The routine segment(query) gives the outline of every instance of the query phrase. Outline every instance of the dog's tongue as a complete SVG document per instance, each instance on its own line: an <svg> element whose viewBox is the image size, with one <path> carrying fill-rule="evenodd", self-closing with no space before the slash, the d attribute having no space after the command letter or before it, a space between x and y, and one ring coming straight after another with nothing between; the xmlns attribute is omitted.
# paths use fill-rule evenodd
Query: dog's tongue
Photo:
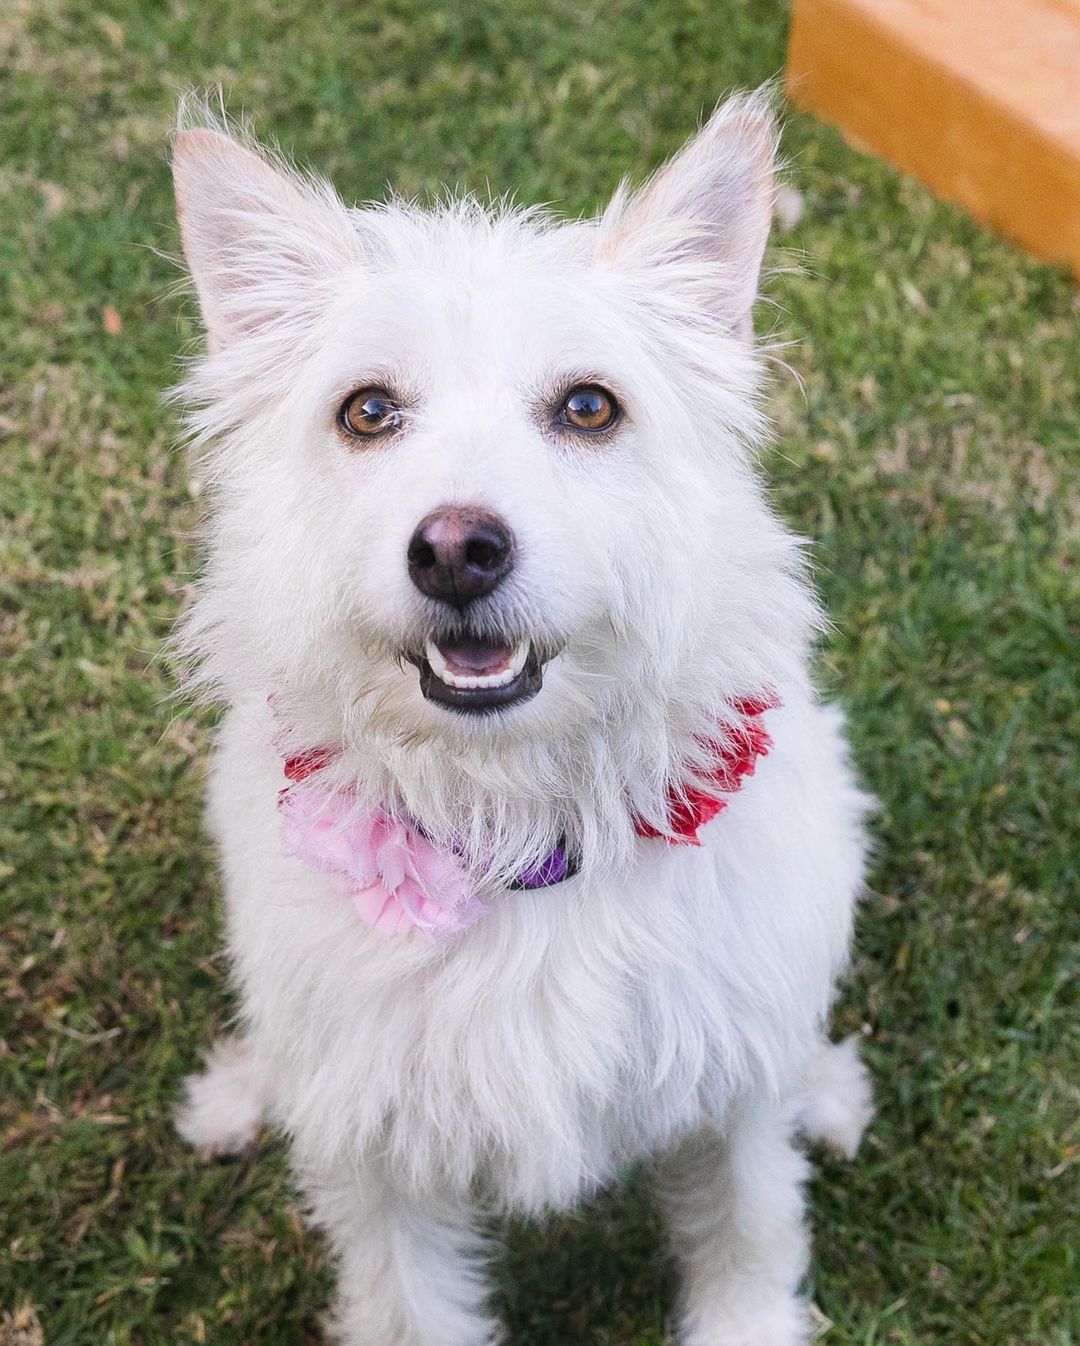
<svg viewBox="0 0 1080 1346"><path fill-rule="evenodd" d="M513 647L486 641L475 637L462 637L451 641L438 641L436 646L444 658L450 671L457 676L488 676L501 673L507 668L513 654Z"/></svg>

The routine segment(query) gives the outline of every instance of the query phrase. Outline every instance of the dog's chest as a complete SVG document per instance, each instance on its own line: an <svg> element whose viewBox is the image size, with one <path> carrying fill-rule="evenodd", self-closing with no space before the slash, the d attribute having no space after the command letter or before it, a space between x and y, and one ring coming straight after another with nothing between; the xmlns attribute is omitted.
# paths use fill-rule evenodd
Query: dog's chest
<svg viewBox="0 0 1080 1346"><path fill-rule="evenodd" d="M749 1058L744 1035L754 1024L727 1004L711 959L675 931L663 911L675 897L641 876L616 892L583 892L577 880L537 892L508 893L467 936L440 946L423 945L422 937L390 938L366 929L331 881L267 850L257 862L236 831L225 848L230 894L230 940L253 1038L273 1077L278 1115L312 1163L379 1152L419 1184L484 1182L498 1199L517 1209L567 1205L614 1176L616 1169L719 1110Z"/></svg>
<svg viewBox="0 0 1080 1346"><path fill-rule="evenodd" d="M367 946L354 974L334 970L336 1013L313 1047L291 1057L281 1091L289 1126L356 1153L376 1148L390 1155L396 1172L463 1182L479 1179L510 1207L565 1205L612 1177L620 1164L639 1157L719 1107L743 1052L732 1034L727 1061L717 1047L721 1006L702 995L683 953L677 964L658 942L651 959L593 921L560 927L556 905L578 906L570 893L511 896L514 921L493 917L483 939L411 967L405 950ZM304 1014L318 1022L317 1001L327 990L316 982Z"/></svg>

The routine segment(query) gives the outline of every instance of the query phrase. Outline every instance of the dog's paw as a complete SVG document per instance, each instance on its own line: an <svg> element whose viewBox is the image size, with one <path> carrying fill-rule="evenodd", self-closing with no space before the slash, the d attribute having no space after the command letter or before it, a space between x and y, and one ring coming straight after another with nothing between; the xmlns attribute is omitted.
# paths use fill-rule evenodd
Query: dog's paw
<svg viewBox="0 0 1080 1346"><path fill-rule="evenodd" d="M810 1319L807 1303L800 1297L766 1285L755 1288L743 1287L740 1292L724 1294L706 1303L700 1302L686 1306L675 1336L676 1346L808 1346L811 1338Z"/></svg>
<svg viewBox="0 0 1080 1346"><path fill-rule="evenodd" d="M807 1082L806 1097L799 1114L799 1127L808 1138L820 1140L849 1159L854 1158L866 1127L874 1112L870 1080L866 1068L858 1058L858 1037L852 1036L838 1044L824 1043L813 1064Z"/></svg>
<svg viewBox="0 0 1080 1346"><path fill-rule="evenodd" d="M267 1101L264 1085L245 1045L240 1039L228 1038L217 1042L207 1055L205 1072L187 1077L184 1083L184 1099L175 1116L175 1125L182 1138L206 1157L237 1152L254 1141L264 1116Z"/></svg>
<svg viewBox="0 0 1080 1346"><path fill-rule="evenodd" d="M701 1324L674 1337L678 1346L809 1346L810 1336L804 1315L782 1312L759 1315L741 1316L735 1320L728 1319L713 1326Z"/></svg>

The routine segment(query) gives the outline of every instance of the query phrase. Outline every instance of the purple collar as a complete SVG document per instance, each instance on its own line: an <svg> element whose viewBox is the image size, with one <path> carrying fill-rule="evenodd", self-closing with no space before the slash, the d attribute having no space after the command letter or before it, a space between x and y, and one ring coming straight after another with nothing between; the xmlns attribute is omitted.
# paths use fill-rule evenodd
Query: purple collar
<svg viewBox="0 0 1080 1346"><path fill-rule="evenodd" d="M530 890L554 886L574 876L578 871L579 866L576 858L569 855L564 838L550 854L534 866L521 871L508 886L511 890Z"/></svg>

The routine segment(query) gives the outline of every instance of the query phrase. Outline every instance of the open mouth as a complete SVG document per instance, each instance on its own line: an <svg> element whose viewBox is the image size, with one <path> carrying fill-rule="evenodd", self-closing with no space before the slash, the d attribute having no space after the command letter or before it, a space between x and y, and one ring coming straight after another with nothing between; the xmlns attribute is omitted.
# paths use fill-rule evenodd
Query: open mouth
<svg viewBox="0 0 1080 1346"><path fill-rule="evenodd" d="M465 713L486 713L522 703L539 693L543 679L543 664L530 640L511 645L471 635L462 635L438 640L427 639L422 656L410 656L420 670L420 688L426 699Z"/></svg>

